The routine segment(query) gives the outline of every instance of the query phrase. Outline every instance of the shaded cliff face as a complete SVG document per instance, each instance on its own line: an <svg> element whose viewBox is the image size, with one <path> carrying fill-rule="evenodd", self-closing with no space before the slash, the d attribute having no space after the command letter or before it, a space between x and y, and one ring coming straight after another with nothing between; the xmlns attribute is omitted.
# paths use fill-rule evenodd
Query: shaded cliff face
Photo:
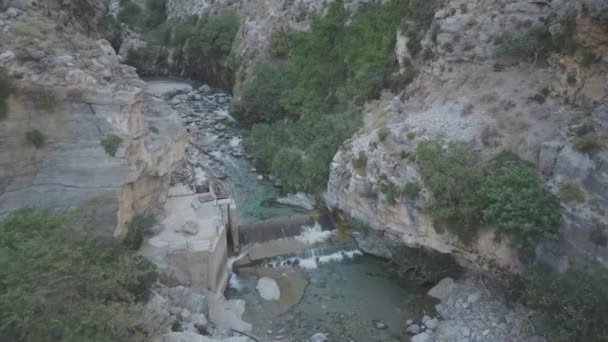
<svg viewBox="0 0 608 342"><path fill-rule="evenodd" d="M413 58L408 48L408 36L398 33L396 57L402 64L411 61L420 67L420 73L414 82L398 94L387 94L378 101L368 104L364 112L365 127L344 144L334 159L325 197L329 205L342 211L350 217L383 231L388 236L411 245L424 246L444 252L454 253L476 266L483 266L483 260L493 259L503 266L519 267L518 255L506 242L496 243L488 230L470 244L464 244L448 232L437 233L425 208L431 198L414 159L418 142L438 136L450 141L467 141L487 159L502 150L511 150L538 166L549 188L562 197L562 212L566 223L560 238L541 242L536 249L536 256L562 270L572 264L593 260L606 263L608 252L600 237L606 234L608 221L607 172L608 152L605 144L607 133L606 98L608 94L606 25L600 18L607 5L601 1L557 1L538 3L523 1L447 1L443 9L437 12L431 28L422 42L423 58ZM537 26L546 25L553 36L568 30L564 17L576 10L572 39L577 47L573 56L563 50L552 50L545 56L535 48L531 55L523 58L500 52L506 48L498 38L509 32L524 33ZM394 200L381 193L382 183L388 179L393 184L417 183L422 187L422 194L414 201L403 196ZM579 199L567 201L560 191L566 183L573 184L583 192ZM361 150L368 157L363 168L356 162ZM380 141L378 131L384 127L390 132L385 141Z"/></svg>
<svg viewBox="0 0 608 342"><path fill-rule="evenodd" d="M45 10L22 6L22 10L10 10L0 14L4 26L0 38L0 65L13 84L6 117L0 119L0 215L25 207L76 208L76 213L103 235L118 236L125 234L127 224L135 213L158 209L164 202L172 171L182 159L185 146L185 135L178 115L160 99L143 92L144 83L138 78L133 69L120 63L114 51L107 41L93 39L83 34L81 25L69 25L70 10L53 11L48 17Z"/></svg>

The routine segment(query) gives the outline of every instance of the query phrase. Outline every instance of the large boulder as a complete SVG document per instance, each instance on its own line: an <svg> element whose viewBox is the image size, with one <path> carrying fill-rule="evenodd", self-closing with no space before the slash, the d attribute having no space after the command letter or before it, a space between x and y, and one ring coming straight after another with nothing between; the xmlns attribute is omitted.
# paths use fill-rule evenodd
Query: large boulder
<svg viewBox="0 0 608 342"><path fill-rule="evenodd" d="M258 281L256 288L260 295L264 300L280 300L280 289L277 283L274 279L267 277L261 277Z"/></svg>
<svg viewBox="0 0 608 342"><path fill-rule="evenodd" d="M452 278L443 278L439 283L429 290L428 295L432 297L436 298L440 300L443 300L449 297L454 290L456 289L457 285Z"/></svg>

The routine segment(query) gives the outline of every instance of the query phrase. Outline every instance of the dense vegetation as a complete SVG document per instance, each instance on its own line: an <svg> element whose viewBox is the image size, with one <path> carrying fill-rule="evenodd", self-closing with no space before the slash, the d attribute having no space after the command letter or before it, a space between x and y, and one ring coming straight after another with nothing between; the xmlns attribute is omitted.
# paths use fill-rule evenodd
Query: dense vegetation
<svg viewBox="0 0 608 342"><path fill-rule="evenodd" d="M593 271L569 270L563 273L553 273L539 267L526 281L525 301L531 309L535 310L535 314L532 318L542 329L552 341L575 341L598 342L608 340L608 325L606 321L608 317L608 293L608 274L603 270Z"/></svg>
<svg viewBox="0 0 608 342"><path fill-rule="evenodd" d="M147 45L139 49L130 51L128 57L128 64L135 66L141 74L185 71L191 77L203 79L225 86L231 86L233 67L229 57L233 42L239 27L239 18L233 10L225 10L216 15L194 16L180 23L171 26L166 23L166 0L146 0L144 9L131 0L123 0L118 20L133 30L142 33ZM174 48L175 54L170 58L169 48Z"/></svg>
<svg viewBox="0 0 608 342"><path fill-rule="evenodd" d="M442 140L431 140L418 144L416 159L426 183L434 195L428 208L436 222L451 228L465 241L473 236L481 224L487 224L497 228L499 233L507 235L515 246L522 247L541 238L555 235L561 226L562 221L557 198L546 189L533 164L522 160L512 153L504 152L482 165L478 156L466 143L450 143L445 146Z"/></svg>
<svg viewBox="0 0 608 342"><path fill-rule="evenodd" d="M507 32L495 38L497 46L496 53L499 55L536 59L547 57L552 52L556 52L569 54L573 54L576 49L576 43L574 35L575 31L575 27L576 11L567 12L562 18L549 17L542 25L537 25L511 32ZM550 31L549 27L554 27L554 32Z"/></svg>
<svg viewBox="0 0 608 342"><path fill-rule="evenodd" d="M144 259L135 256L119 244L97 238L81 229L74 228L69 213L44 210L23 210L13 214L0 223L0 340L7 341L140 341L136 328L137 303L147 299L149 289L156 279L155 267Z"/></svg>
<svg viewBox="0 0 608 342"><path fill-rule="evenodd" d="M414 23L408 26L412 32L422 31L428 27L438 1L406 0L393 0L381 5L370 5L352 15L345 11L343 1L333 1L326 16L313 18L311 32L278 32L273 38L271 49L274 59L270 61L260 61L256 66L252 76L244 83L241 101L234 106L233 112L243 122L252 126L249 136L245 140L245 145L255 158L257 168L264 172L271 172L280 177L289 191L302 190L312 192L321 190L328 176L330 162L338 147L345 140L360 126L359 107L365 100L378 95L382 88L405 84L411 79L412 71L400 75L392 57L396 30L403 22ZM291 163L299 165L299 169L282 167Z"/></svg>

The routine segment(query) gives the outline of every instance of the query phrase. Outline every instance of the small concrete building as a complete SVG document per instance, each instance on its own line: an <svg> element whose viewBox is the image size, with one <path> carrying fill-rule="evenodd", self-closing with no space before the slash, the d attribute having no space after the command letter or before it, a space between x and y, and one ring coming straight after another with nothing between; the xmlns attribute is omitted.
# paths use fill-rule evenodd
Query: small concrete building
<svg viewBox="0 0 608 342"><path fill-rule="evenodd" d="M234 210L234 203L229 195L220 184L212 184L207 188L199 189L195 192L182 184L177 184L170 189L164 209L164 217L156 230L158 234L146 239L140 253L157 264L161 272L160 280L167 285L172 286L181 285L185 286L204 287L214 292L223 292L226 286L229 273L227 269L227 258L228 254L227 237L231 224L231 214Z"/></svg>

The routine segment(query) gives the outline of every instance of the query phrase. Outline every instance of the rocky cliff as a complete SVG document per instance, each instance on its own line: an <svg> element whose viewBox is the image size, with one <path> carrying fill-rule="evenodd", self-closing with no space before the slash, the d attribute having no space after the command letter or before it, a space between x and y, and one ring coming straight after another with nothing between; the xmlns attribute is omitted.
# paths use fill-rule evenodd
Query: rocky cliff
<svg viewBox="0 0 608 342"><path fill-rule="evenodd" d="M92 25L106 12L102 2L88 6L86 1L64 1L60 3L50 2L51 8L21 3L0 14L0 65L5 86L10 88L7 111L0 121L0 216L23 207L77 208L77 213L103 235L122 236L133 214L159 208L165 199L172 171L182 159L185 146L185 135L178 115L160 99L144 92L145 84L137 76L134 69L120 63L115 52L106 40L95 40L95 31L88 34L82 23Z"/></svg>
<svg viewBox="0 0 608 342"><path fill-rule="evenodd" d="M398 94L387 94L366 107L364 128L342 146L333 161L326 196L328 204L408 245L423 246L458 255L478 266L486 259L496 260L501 266L519 267L518 255L505 241L496 243L491 229L484 232L471 244L464 244L448 232L437 232L425 208L432 195L426 189L414 157L417 143L439 135L448 141L467 141L484 156L488 157L501 150L510 150L538 166L551 190L557 194L565 182L574 182L584 193L579 201L562 201L562 212L566 222L563 232L557 240L546 240L536 247L536 256L562 269L575 262L594 260L606 263L608 250L589 236L605 234L607 222L608 153L604 144L607 131L606 97L608 93L606 25L599 18L608 5L605 1L446 1L443 8L437 12L431 28L421 43L425 60L412 59L407 43L408 38L398 33L396 57L399 61L414 60L420 71L415 81ZM546 25L554 35L569 30L578 52L573 55L553 51L545 58L533 55L523 59L501 54L501 43L497 37L509 32L524 35L530 28ZM387 179L394 184L422 184L422 193L415 201L404 197L392 199L381 194L382 181ZM355 167L354 162L361 150L367 155L367 162L363 169ZM561 17L577 12L569 29ZM388 129L389 134L385 141L379 141L379 129ZM584 139L592 140L593 151L585 150ZM584 57L594 61L581 62Z"/></svg>
<svg viewBox="0 0 608 342"><path fill-rule="evenodd" d="M491 227L486 227L472 244L463 243L454 235L434 228L426 207L433 196L425 185L415 159L416 146L421 142L439 136L448 141L468 142L486 160L500 151L509 150L536 165L549 189L558 195L562 189L575 190L578 200L562 198L561 209L566 224L559 238L544 241L537 246L535 255L563 269L572 263L591 261L606 262L607 192L606 112L608 43L606 29L606 0L571 1L477 0L472 1L440 0L432 22L422 36L406 27L416 27L415 18L406 20L395 34L394 62L398 63L405 79L415 74L412 84L396 88L364 106L364 127L343 145L332 163L325 199L328 205L341 211L347 216L384 232L391 238L416 246L424 246L444 252L460 255L467 262L483 267L486 261L493 260L506 267L520 268L518 252L511 248L508 241L498 242ZM274 34L281 31L310 29L311 18L326 11L329 3L314 0L262 2L248 1L167 0L167 16L169 23L177 23L192 15L215 13L227 8L236 10L240 19L240 25L231 53L239 65L234 86L235 102L239 103L240 88L256 59L272 60L268 51ZM417 200L383 195L382 187L387 181L394 185L419 184L423 190ZM376 2L370 1L345 1L344 6L351 13ZM363 168L354 165L361 152L368 158ZM388 139L380 141L379 130L388 131Z"/></svg>

